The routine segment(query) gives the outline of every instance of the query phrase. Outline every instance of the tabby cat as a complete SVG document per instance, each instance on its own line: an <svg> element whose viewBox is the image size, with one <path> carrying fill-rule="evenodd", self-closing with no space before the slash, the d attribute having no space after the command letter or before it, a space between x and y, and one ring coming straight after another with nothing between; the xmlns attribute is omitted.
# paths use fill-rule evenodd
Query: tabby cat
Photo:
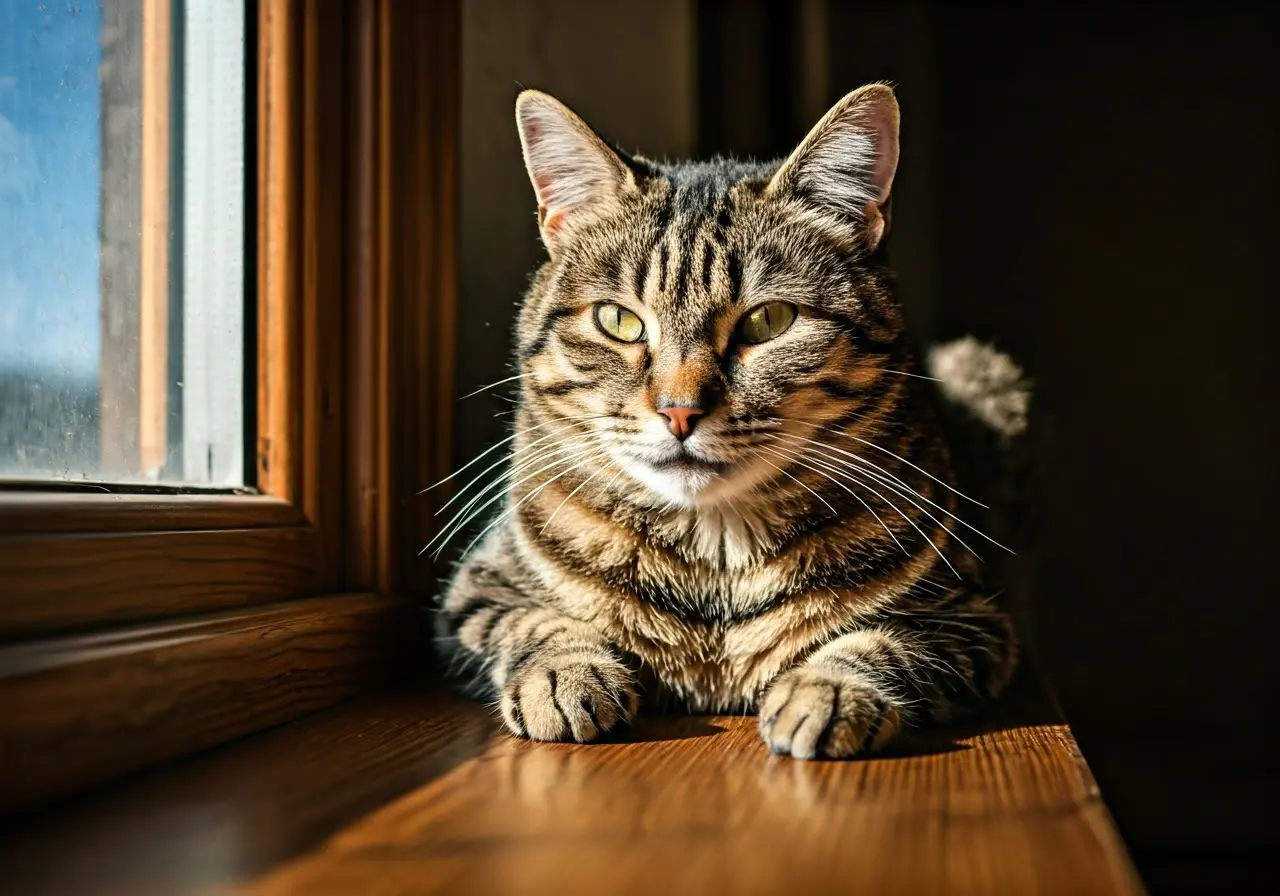
<svg viewBox="0 0 1280 896"><path fill-rule="evenodd" d="M527 89L516 100L516 119L548 258L531 283L517 322L519 399L509 455L476 476L454 501L462 507L439 540L496 506L500 512L474 540L443 599L453 647L489 688L511 733L536 740L589 742L629 723L643 704L699 712L758 712L760 735L774 752L800 758L852 756L884 749L908 725L952 719L1002 691L1015 667L1018 650L1012 623L981 574L973 547L1000 550L959 519L970 501L956 489L936 404L972 399L975 420L995 401L990 426L1019 431L1026 398L1015 366L985 387L939 389L917 367L884 255L890 193L898 158L899 110L892 88L874 83L843 97L783 162L659 162L619 152L553 96ZM1002 357L975 343L943 352L935 369L1001 368Z"/></svg>

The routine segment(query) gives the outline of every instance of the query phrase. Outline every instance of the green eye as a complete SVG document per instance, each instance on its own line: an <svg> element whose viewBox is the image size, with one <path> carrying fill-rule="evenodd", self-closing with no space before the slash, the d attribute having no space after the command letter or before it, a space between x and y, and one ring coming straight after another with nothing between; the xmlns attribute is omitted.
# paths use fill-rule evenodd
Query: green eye
<svg viewBox="0 0 1280 896"><path fill-rule="evenodd" d="M595 306L594 314L597 325L604 333L612 338L625 343L633 343L639 341L644 335L644 324L636 314L614 303L601 303Z"/></svg>
<svg viewBox="0 0 1280 896"><path fill-rule="evenodd" d="M757 344L769 341L779 336L789 328L796 316L796 309L793 305L783 302L772 302L760 306L751 311L741 320L739 328L742 339L749 344Z"/></svg>

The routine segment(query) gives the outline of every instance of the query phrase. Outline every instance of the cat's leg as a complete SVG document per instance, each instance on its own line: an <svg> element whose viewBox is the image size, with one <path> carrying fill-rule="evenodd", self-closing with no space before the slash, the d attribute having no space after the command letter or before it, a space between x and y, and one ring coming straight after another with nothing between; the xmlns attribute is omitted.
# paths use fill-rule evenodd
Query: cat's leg
<svg viewBox="0 0 1280 896"><path fill-rule="evenodd" d="M566 616L516 587L502 569L478 559L461 568L444 602L463 660L478 664L498 697L502 718L512 733L535 740L588 742L631 721L637 711L637 693L633 674L623 663L618 652L590 625Z"/></svg>
<svg viewBox="0 0 1280 896"><path fill-rule="evenodd" d="M910 724L947 721L981 701L997 696L1010 679L1017 659L1017 640L1009 618L985 596L961 589L936 603L898 607L823 645L801 664L776 676L758 703L761 736L774 753L806 759L818 757L841 758L878 751L888 745Z"/></svg>

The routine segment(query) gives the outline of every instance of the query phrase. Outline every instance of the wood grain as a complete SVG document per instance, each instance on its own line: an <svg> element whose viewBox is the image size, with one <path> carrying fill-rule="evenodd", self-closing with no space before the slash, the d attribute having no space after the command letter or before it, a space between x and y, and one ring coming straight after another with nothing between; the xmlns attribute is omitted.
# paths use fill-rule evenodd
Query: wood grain
<svg viewBox="0 0 1280 896"><path fill-rule="evenodd" d="M257 487L298 507L323 542L319 573L329 587L337 587L343 580L343 492L339 485L343 472L344 358L342 336L345 298L345 146L343 5L309 0L269 0L260 5L258 188L258 374L258 426Z"/></svg>
<svg viewBox="0 0 1280 896"><path fill-rule="evenodd" d="M182 893L227 890L263 893L756 893L1137 893L1142 891L1070 731L1039 703L1015 707L994 725L920 737L901 755L868 761L803 764L766 754L750 718L642 717L628 742L581 746L533 744L506 738L483 707L428 693L362 700L162 771L34 823L0 850L0 876L18 892Z"/></svg>
<svg viewBox="0 0 1280 896"><path fill-rule="evenodd" d="M457 145L460 110L460 17L457 0L362 0L352 5L351 150L352 266L350 272L352 302L348 309L348 436L352 479L348 492L348 517L355 522L346 550L351 585L404 594L424 592L430 581L430 565L418 557L438 495L419 493L447 473L454 401L453 378L454 311L456 287Z"/></svg>
<svg viewBox="0 0 1280 896"><path fill-rule="evenodd" d="M415 498L398 503L395 522L397 585L399 593L424 593L432 587L430 562L419 552L441 521L433 515L445 498L441 491L422 492L451 472L453 421L458 394L455 388L455 365L459 198L457 190L461 133L461 4L456 0L434 0L429 4L400 0L392 29L399 68L393 75L399 105L392 111L394 170L400 173L394 195L399 196L397 246L413 246L397 257L397 292L403 316L399 331L403 356L397 376L402 398L399 440L393 462L398 495Z"/></svg>
<svg viewBox="0 0 1280 896"><path fill-rule="evenodd" d="M41 535L0 538L0 563L5 587L0 592L0 643L43 633L73 631L96 625L118 624L286 600L317 593L322 584L317 572L318 547L313 529L305 527L109 534Z"/></svg>
<svg viewBox="0 0 1280 896"><path fill-rule="evenodd" d="M301 389L298 285L301 280L298 249L300 210L298 177L300 146L298 134L300 80L296 77L300 26L296 0L263 0L259 15L257 143L258 181L258 317L258 429L256 466L257 488L293 504L301 504L301 461L298 399Z"/></svg>
<svg viewBox="0 0 1280 896"><path fill-rule="evenodd" d="M0 648L0 811L10 811L290 720L333 703L380 679L387 666L386 647L400 607L393 602L370 595L337 595L269 607Z"/></svg>
<svg viewBox="0 0 1280 896"><path fill-rule="evenodd" d="M352 237L351 294L359 299L348 305L348 354L351 374L347 382L349 465L348 518L354 522L352 535L347 544L346 570L350 581L369 588L387 588L391 577L390 516L394 508L387 498L391 488L389 410L395 403L389 387L392 361L387 317L390 311L390 146L387 134L389 106L389 77L384 4L373 0L362 0L353 7L352 99L349 105L353 109L351 203L353 225Z"/></svg>
<svg viewBox="0 0 1280 896"><path fill-rule="evenodd" d="M0 878L9 892L28 894L173 894L210 891L248 881L312 847L343 825L433 780L482 752L493 731L492 720L482 710L429 696L383 695L357 698L332 709L122 782L54 811L22 818L19 829L0 839Z"/></svg>
<svg viewBox="0 0 1280 896"><path fill-rule="evenodd" d="M270 496L244 495L114 494L104 493L70 493L23 491L0 492L0 536L39 534L105 532L135 532L266 527L295 525L304 522L300 512L286 502Z"/></svg>
<svg viewBox="0 0 1280 896"><path fill-rule="evenodd" d="M252 891L263 894L359 892L376 879L380 893L667 893L1134 893L1142 891L1069 730L1062 724L1019 726L934 743L919 755L860 762L804 763L767 755L750 718L681 719L655 721L638 729L642 743L548 747L499 737L477 759L342 830L315 852L262 879Z"/></svg>
<svg viewBox="0 0 1280 896"><path fill-rule="evenodd" d="M300 507L317 532L322 547L318 572L332 588L343 582L344 496L340 483L345 475L343 432L346 366L343 339L345 305L348 296L344 279L349 251L346 241L346 142L344 5L321 0L308 0L297 10L302 26L300 53L293 76L301 88L298 156L301 166L299 237L302 248L297 317L301 321L300 380L301 435L295 441L301 453ZM289 296L264 296L264 301L286 301Z"/></svg>

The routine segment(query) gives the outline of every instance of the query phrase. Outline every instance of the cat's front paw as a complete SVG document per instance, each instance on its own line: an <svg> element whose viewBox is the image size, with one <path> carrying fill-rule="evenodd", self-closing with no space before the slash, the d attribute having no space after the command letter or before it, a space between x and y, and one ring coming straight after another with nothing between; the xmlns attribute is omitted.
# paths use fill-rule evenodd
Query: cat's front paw
<svg viewBox="0 0 1280 896"><path fill-rule="evenodd" d="M762 737L773 753L801 759L826 758L845 758L878 750L894 739L902 726L901 713L897 707L874 687L851 675L823 668L797 667L779 675L768 688L759 704L759 726Z"/></svg>
<svg viewBox="0 0 1280 896"><path fill-rule="evenodd" d="M572 741L587 743L610 731L627 724L634 718L638 703L634 677L626 667L609 655L595 652L575 652L552 655L532 660L515 672L502 688L501 711L508 728L517 735L540 741Z"/></svg>

